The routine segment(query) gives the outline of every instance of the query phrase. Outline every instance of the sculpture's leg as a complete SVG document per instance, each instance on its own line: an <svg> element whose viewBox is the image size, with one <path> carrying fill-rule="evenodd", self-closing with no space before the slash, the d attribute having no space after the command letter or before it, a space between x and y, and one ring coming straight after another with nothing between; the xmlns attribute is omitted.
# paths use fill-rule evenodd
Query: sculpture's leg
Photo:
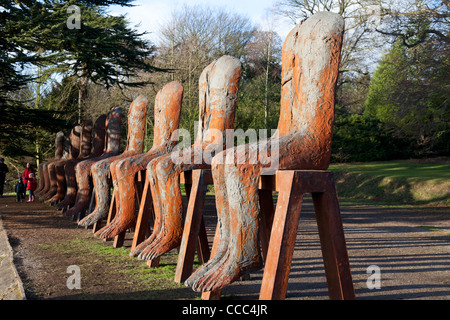
<svg viewBox="0 0 450 320"><path fill-rule="evenodd" d="M227 199L215 199L219 217L219 235L224 235L226 239L220 238L219 248L207 264L201 269L196 272L185 282L190 286L196 291L210 291L218 289L233 282L246 272L253 269L261 267L261 259L258 244L258 233L259 229L258 220L259 207L258 188L258 179L261 167L260 165L246 164L241 165L231 164L225 164L222 173L223 178L215 180L215 189L226 189L226 194L223 190L218 192L227 195ZM221 175L216 166L214 170L214 176Z"/></svg>
<svg viewBox="0 0 450 320"><path fill-rule="evenodd" d="M66 189L66 193L64 198L62 202L61 202L54 207L57 209L62 209L67 206L69 205L73 205L75 202L77 193L77 189L76 188L77 184L75 174L75 167L79 161L70 161L65 165L64 169L65 173Z"/></svg>
<svg viewBox="0 0 450 320"><path fill-rule="evenodd" d="M100 237L111 238L134 226L136 222L136 192L135 177L138 172L145 169L146 165L160 153L154 152L149 152L151 153L136 155L136 156L116 161L112 164L110 170L114 184L116 207L117 212L114 218L109 225L105 227L101 234L99 234Z"/></svg>
<svg viewBox="0 0 450 320"><path fill-rule="evenodd" d="M159 199L155 203L154 208L155 216L160 216L160 228L158 225L159 232L151 243L140 253L139 258L146 260L154 259L180 245L182 233L182 197L178 178L182 170L183 164L177 165L173 163L170 153L157 159L155 170L156 171L149 173L155 177L150 178L156 181L159 191Z"/></svg>
<svg viewBox="0 0 450 320"><path fill-rule="evenodd" d="M42 194L45 194L48 190L50 186L49 181L49 176L48 167L49 163L44 163L42 169L41 174L40 172L41 178L42 188L37 193L36 191L35 195L38 199Z"/></svg>
<svg viewBox="0 0 450 320"><path fill-rule="evenodd" d="M219 222L219 238L214 240L214 245L219 248L207 263L188 278L185 284L197 291L210 291L220 289L236 280L243 274L253 269L261 266L261 259L258 245L259 223L259 211L258 180L262 169L278 162L280 169L286 168L301 169L323 169L315 168L313 163L307 155L314 157L314 152L309 152L300 136L290 135L279 138L272 138L267 145L267 155L272 161L268 163L262 163L260 153L256 163L249 162L249 150L262 145L261 142L248 145L246 149L242 146L233 149L235 153L234 163L226 163L222 165L217 165L218 157L224 157L222 152L213 159L213 169L215 193L220 196L216 200L216 204ZM275 146L278 150L278 156L272 151ZM244 155L246 160L242 162L241 155Z"/></svg>
<svg viewBox="0 0 450 320"><path fill-rule="evenodd" d="M138 256L140 259L149 260L157 258L163 254L180 245L183 229L182 212L183 212L181 191L178 178L181 172L196 169L206 169L211 166L203 163L195 163L195 159L202 159L197 156L203 151L200 146L183 149L183 159L190 161L176 161L176 164L172 159L172 154L168 154L152 161L154 170L149 172L150 178L150 185L153 186L153 179L159 191L152 189L152 195L158 193L154 200L154 212L156 217L160 219L160 226L156 224L156 229L160 231L153 240Z"/></svg>
<svg viewBox="0 0 450 320"><path fill-rule="evenodd" d="M97 161L94 160L86 160L77 164L75 168L76 179L78 188L75 205L66 212L65 215L70 216L75 215L88 208L90 202L91 194L91 187L89 179L91 169L92 165Z"/></svg>
<svg viewBox="0 0 450 320"><path fill-rule="evenodd" d="M40 199L45 201L46 200L52 197L57 191L57 181L56 170L55 166L56 162L52 162L48 167L49 175L49 188L46 193L41 195Z"/></svg>
<svg viewBox="0 0 450 320"><path fill-rule="evenodd" d="M56 171L57 185L57 189L55 194L49 199L44 202L50 203L52 204L64 199L66 189L65 170L65 164L69 161L60 161L55 167Z"/></svg>
<svg viewBox="0 0 450 320"><path fill-rule="evenodd" d="M156 159L149 162L147 166L146 174L146 178L149 182L150 191L152 195L152 204L155 212L155 207L161 203L160 192L159 186L157 182L156 175L152 173L156 172L156 167L158 163L157 159ZM152 234L145 240L138 245L130 254L132 256L138 256L145 248L151 244L159 233L161 229L161 214L155 214L155 217ZM159 209L158 213L161 211Z"/></svg>
<svg viewBox="0 0 450 320"><path fill-rule="evenodd" d="M110 208L109 181L108 176L111 170L113 163L136 154L133 152L129 151L113 157L108 158L98 162L93 166L91 171L94 184L96 200L96 205L94 211L90 215L90 223L92 224L107 217ZM116 207L121 195L118 193L117 184L113 178L115 199L117 198ZM107 238L102 234L107 226L97 231L95 235L103 238Z"/></svg>
<svg viewBox="0 0 450 320"><path fill-rule="evenodd" d="M228 244L229 231L230 229L229 215L227 211L228 205L228 198L227 189L225 186L225 166L223 157L226 153L222 153L213 158L212 164L212 172L214 184L219 187L214 187L216 203L221 205L216 205L217 214L219 227L214 239L215 243L214 242L215 247L211 253L212 255L210 259L198 269L196 271L196 277L189 278L185 281L185 285L194 288L196 287L195 280L203 277L215 264L219 262L226 252Z"/></svg>
<svg viewBox="0 0 450 320"><path fill-rule="evenodd" d="M101 219L106 218L109 210L109 191L108 172L105 174L99 175L99 168L96 169L96 178L94 178L94 167L100 163L100 162L95 163L97 164L93 164L91 171L95 192L96 201L96 205L93 211L81 220L79 221L78 225L85 227L89 226L94 224ZM106 198L106 202L100 206L97 206L98 199L101 199L101 201L105 201ZM108 165L110 171L114 164L114 162ZM97 195L97 187L100 188L100 195ZM105 166L105 164L100 164L100 166ZM115 197L117 202L118 197ZM108 159L104 159L103 161Z"/></svg>
<svg viewBox="0 0 450 320"><path fill-rule="evenodd" d="M44 187L43 169L43 167L45 163L40 163L38 167L38 172L39 176L38 187L35 191L35 195L39 193Z"/></svg>
<svg viewBox="0 0 450 320"><path fill-rule="evenodd" d="M90 215L91 219L96 220L91 223L94 223L99 220L107 217L109 211L110 201L110 182L109 177L110 167L115 157L110 157L97 162L92 166L91 171L92 178L95 191L95 198L96 203L94 211Z"/></svg>

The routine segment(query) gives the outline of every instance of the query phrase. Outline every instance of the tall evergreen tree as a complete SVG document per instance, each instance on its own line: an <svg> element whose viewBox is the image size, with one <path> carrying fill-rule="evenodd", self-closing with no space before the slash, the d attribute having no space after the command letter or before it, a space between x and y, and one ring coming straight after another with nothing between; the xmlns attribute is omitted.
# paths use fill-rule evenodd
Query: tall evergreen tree
<svg viewBox="0 0 450 320"><path fill-rule="evenodd" d="M51 62L55 71L60 72L68 76L75 76L79 78L77 84L79 91L79 121L81 121L81 114L84 100L86 96L89 81L104 85L108 88L116 85L121 87L146 85L146 82L134 80L139 72L145 72L164 71L149 64L148 59L153 54L154 49L150 43L141 37L145 34L130 28L124 16L112 16L107 14L103 8L82 4L74 0L64 2L58 1L51 1L44 4L45 10L41 10L43 17L40 18L41 23L36 27L36 31L42 35L43 45L48 55L52 56ZM79 28L68 28L71 17L70 8L73 4L77 6L80 14Z"/></svg>
<svg viewBox="0 0 450 320"><path fill-rule="evenodd" d="M108 5L132 6L132 0L82 0L78 1L42 0L0 0L0 66L2 71L0 75L0 154L18 155L28 153L22 146L25 141L35 141L32 128L44 128L48 131L55 132L64 127L73 126L56 115L62 111L49 110L20 99L17 91L34 77L24 75L24 70L32 70L38 66L45 66L47 72L58 72L65 78L76 78L78 87L79 121L81 120L82 101L86 94L87 86L90 81L109 87L114 86L142 86L143 82L130 80L141 71L152 72L160 69L152 67L147 62L153 51L151 44L142 39L142 35L131 28L124 16L115 17L105 13ZM70 28L73 4L79 13L80 28Z"/></svg>

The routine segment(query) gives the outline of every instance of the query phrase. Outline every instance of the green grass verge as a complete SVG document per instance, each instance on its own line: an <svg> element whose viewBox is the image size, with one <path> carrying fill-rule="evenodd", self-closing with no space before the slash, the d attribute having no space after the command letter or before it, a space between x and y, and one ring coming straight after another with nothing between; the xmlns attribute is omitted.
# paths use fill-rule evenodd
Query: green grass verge
<svg viewBox="0 0 450 320"><path fill-rule="evenodd" d="M174 254L166 254L162 256L159 267L155 268L148 267L146 262L129 256L130 249L125 247L113 248L111 244L92 237L80 235L74 238L48 244L39 245L37 250L48 250L60 259L78 257L73 264L80 266L82 282L82 288L77 294L76 299L193 299L199 298L199 294L181 284L174 282L174 279L178 256ZM95 287L102 286L102 294L97 293ZM198 266L197 260L194 267Z"/></svg>
<svg viewBox="0 0 450 320"><path fill-rule="evenodd" d="M427 205L450 206L450 162L444 160L443 162L429 162L417 160L400 160L396 161L330 165L330 170L334 172L339 196L349 202L369 201L373 204L396 204Z"/></svg>

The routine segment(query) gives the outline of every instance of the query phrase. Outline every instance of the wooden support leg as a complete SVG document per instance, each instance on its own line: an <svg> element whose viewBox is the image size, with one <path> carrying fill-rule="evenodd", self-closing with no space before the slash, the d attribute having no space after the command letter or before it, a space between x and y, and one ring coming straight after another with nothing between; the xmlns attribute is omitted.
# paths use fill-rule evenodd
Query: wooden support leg
<svg viewBox="0 0 450 320"><path fill-rule="evenodd" d="M203 292L201 296L201 299L204 300L220 300L221 292L221 290L214 290L216 291L211 291Z"/></svg>
<svg viewBox="0 0 450 320"><path fill-rule="evenodd" d="M108 215L106 223L106 225L109 225L114 218L116 214L116 206L114 194L113 192L111 199L111 201ZM104 239L104 241L108 241L110 239Z"/></svg>
<svg viewBox="0 0 450 320"><path fill-rule="evenodd" d="M261 210L260 225L260 238L262 255L265 262L267 258L267 253L269 242L270 236L275 210L273 204L273 199L272 190L260 189L259 192L259 201Z"/></svg>
<svg viewBox="0 0 450 320"><path fill-rule="evenodd" d="M106 224L109 225L114 218L116 214L116 206L114 193L113 193L111 198L110 207L108 215Z"/></svg>
<svg viewBox="0 0 450 320"><path fill-rule="evenodd" d="M207 235L206 228L203 215L201 215L201 218L199 230L198 241L197 252L198 258L201 263L205 263L209 260L210 256L210 253L208 240Z"/></svg>
<svg viewBox="0 0 450 320"><path fill-rule="evenodd" d="M132 251L143 241L145 240L146 234L148 230L151 215L153 210L152 199L150 188L148 179L146 180L142 194L141 202L139 207L139 211L136 224L131 250Z"/></svg>
<svg viewBox="0 0 450 320"><path fill-rule="evenodd" d="M315 209L325 268L330 299L355 299L355 295L349 263L340 211L334 180L330 173L325 192L312 194Z"/></svg>
<svg viewBox="0 0 450 320"><path fill-rule="evenodd" d="M260 295L260 300L280 300L285 299L290 269L295 243L303 195L299 189L299 185L294 180L294 173L284 183L285 187L279 194L273 224L264 271Z"/></svg>
<svg viewBox="0 0 450 320"><path fill-rule="evenodd" d="M206 186L204 183L202 170L193 170L192 175L192 186L190 192L182 239L175 277L175 282L182 283L191 275L196 247L202 219L202 211L206 190Z"/></svg>
<svg viewBox="0 0 450 320"><path fill-rule="evenodd" d="M95 233L103 227L103 219L101 219L97 221L93 226L93 233Z"/></svg>
<svg viewBox="0 0 450 320"><path fill-rule="evenodd" d="M202 293L201 298L203 300L220 300L222 289L218 289L218 290L211 291L207 291ZM220 241L214 241L213 246L211 252L211 256L212 258L217 250L218 244L218 242ZM214 238L214 240L219 239L220 232L219 231L219 223L217 223Z"/></svg>

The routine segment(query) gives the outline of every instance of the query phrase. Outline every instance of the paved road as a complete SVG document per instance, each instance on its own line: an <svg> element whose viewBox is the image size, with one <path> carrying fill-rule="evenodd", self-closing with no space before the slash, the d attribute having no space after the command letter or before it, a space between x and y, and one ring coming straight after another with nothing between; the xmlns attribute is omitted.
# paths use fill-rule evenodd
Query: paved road
<svg viewBox="0 0 450 320"><path fill-rule="evenodd" d="M357 299L395 300L400 299L421 299L446 300L450 299L450 208L402 209L395 209L387 207L359 206L349 206L341 209L352 275ZM328 294L318 233L311 200L305 199L302 209L288 286L287 299L328 299ZM222 293L245 299L258 299L262 276L262 271L251 275L251 281L239 281L224 289ZM374 270L379 270L379 289L374 288L376 277Z"/></svg>

